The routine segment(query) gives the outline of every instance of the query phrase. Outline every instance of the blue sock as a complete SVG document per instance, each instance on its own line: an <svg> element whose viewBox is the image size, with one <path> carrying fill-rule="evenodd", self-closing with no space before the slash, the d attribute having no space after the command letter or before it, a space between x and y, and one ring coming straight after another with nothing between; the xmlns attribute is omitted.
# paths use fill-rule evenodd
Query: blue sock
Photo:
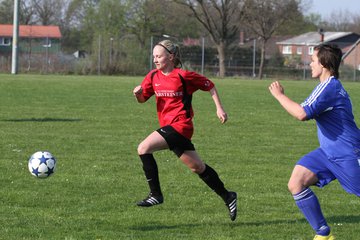
<svg viewBox="0 0 360 240"><path fill-rule="evenodd" d="M316 232L317 235L327 236L330 232L330 227L328 226L326 221L322 213L319 202L316 196L313 191L309 188L305 188L305 189L298 193L294 195L293 196L294 199L298 207L301 211L309 223Z"/></svg>

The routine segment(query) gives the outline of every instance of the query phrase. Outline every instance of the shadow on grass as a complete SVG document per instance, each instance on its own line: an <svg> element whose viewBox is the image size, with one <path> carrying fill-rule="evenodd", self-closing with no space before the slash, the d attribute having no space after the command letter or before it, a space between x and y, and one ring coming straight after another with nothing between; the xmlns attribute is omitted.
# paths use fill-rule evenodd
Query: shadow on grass
<svg viewBox="0 0 360 240"><path fill-rule="evenodd" d="M156 224L152 224L150 225L134 226L129 228L129 229L139 231L148 231L163 230L167 230L181 228L192 228L201 226L204 224L182 224L172 225Z"/></svg>
<svg viewBox="0 0 360 240"><path fill-rule="evenodd" d="M287 224L308 223L304 218L300 218L294 219L289 220L285 219L271 220L255 222L249 222L241 221L241 219L237 219L236 222L231 222L220 224L221 225L229 227L251 226L258 227L266 225L275 225L277 226L283 224ZM169 225L163 224L157 223L159 224L153 224L137 226L133 226L128 229L139 231L147 231L166 230L186 228L195 228L203 226L204 224L196 223L198 224L181 224ZM337 216L330 216L326 218L328 223L331 225L337 223L335 224L339 224L350 223L348 224L360 223L360 216L354 215L348 216L350 215L339 215ZM208 222L205 225L211 226L213 224ZM219 226L219 223L214 223L214 226Z"/></svg>
<svg viewBox="0 0 360 240"><path fill-rule="evenodd" d="M346 223L360 223L360 216L358 215L338 215L334 216L330 216L326 218L328 223L339 223L337 224Z"/></svg>
<svg viewBox="0 0 360 240"><path fill-rule="evenodd" d="M254 226L271 225L288 224L307 223L306 219L304 218L297 218L299 219L294 219L288 220L284 219L263 221L259 222L242 222L239 218L234 225L239 226L239 225ZM345 223L349 224L353 224L360 223L360 216L356 215L338 215L334 216L330 216L326 217L327 222L331 225L336 223L337 224L345 224Z"/></svg>
<svg viewBox="0 0 360 240"><path fill-rule="evenodd" d="M82 121L82 119L78 119L60 118L22 118L18 119L5 119L1 121L8 122L75 122Z"/></svg>

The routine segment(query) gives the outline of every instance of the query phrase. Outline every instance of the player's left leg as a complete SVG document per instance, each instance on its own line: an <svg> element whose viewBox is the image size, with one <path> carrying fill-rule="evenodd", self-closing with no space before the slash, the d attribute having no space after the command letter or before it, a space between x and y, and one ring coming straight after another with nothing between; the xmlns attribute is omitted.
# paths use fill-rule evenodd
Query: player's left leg
<svg viewBox="0 0 360 240"><path fill-rule="evenodd" d="M198 174L201 179L216 193L223 199L225 203L228 208L230 217L233 222L236 219L237 211L237 194L234 192L230 192L225 188L223 183L215 170L203 162L198 155L196 151L184 151L180 158L184 164L190 168L193 172Z"/></svg>
<svg viewBox="0 0 360 240"><path fill-rule="evenodd" d="M360 197L360 156L357 157L352 159L342 160L340 160L335 162L331 162L329 165L330 170L331 170L345 191L346 191L351 194L353 194L359 197Z"/></svg>
<svg viewBox="0 0 360 240"><path fill-rule="evenodd" d="M325 236L320 235L316 235L314 238L314 240L335 240L335 237L331 234L333 233L329 233L329 235Z"/></svg>

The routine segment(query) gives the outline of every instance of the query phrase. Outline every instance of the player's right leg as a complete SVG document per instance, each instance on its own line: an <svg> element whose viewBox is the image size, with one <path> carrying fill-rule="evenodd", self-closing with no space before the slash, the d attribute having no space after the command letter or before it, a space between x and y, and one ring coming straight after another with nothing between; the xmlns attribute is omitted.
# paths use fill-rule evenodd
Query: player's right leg
<svg viewBox="0 0 360 240"><path fill-rule="evenodd" d="M142 162L145 176L149 185L150 191L149 195L144 199L138 202L137 205L143 207L148 207L163 203L163 198L160 185L158 173L158 168L154 157L153 156L153 152L160 150L167 149L168 146L164 138L156 131L152 133L140 143L137 150L140 158Z"/></svg>
<svg viewBox="0 0 360 240"><path fill-rule="evenodd" d="M292 194L296 204L303 214L309 223L316 233L316 237L317 236L327 237L330 233L330 228L327 223L321 209L318 199L313 191L308 187L315 185L326 184L331 181L332 177L333 176L327 175L322 176L321 172L326 172L326 168L323 164L321 159L327 158L322 151L323 150L318 149L308 154L298 161L297 165L295 166L289 181L288 186L289 190ZM318 178L320 175L321 179Z"/></svg>

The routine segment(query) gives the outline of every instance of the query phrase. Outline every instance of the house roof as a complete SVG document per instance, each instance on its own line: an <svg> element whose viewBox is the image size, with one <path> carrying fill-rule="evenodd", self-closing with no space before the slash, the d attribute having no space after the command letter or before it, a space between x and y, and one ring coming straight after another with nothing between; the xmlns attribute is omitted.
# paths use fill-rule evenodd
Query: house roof
<svg viewBox="0 0 360 240"><path fill-rule="evenodd" d="M60 30L58 26L49 26L29 25L20 25L19 28L19 37L44 38L48 37L51 38L61 38L62 36ZM0 24L0 36L5 37L12 37L13 35L13 25L7 24Z"/></svg>
<svg viewBox="0 0 360 240"><path fill-rule="evenodd" d="M317 45L322 43L321 39L321 35L317 32L309 32L280 42L277 42L278 45ZM353 32L324 32L324 41L322 42L328 42L333 41L340 38L354 34Z"/></svg>
<svg viewBox="0 0 360 240"><path fill-rule="evenodd" d="M356 49L356 48L360 43L360 37L350 48L347 52L343 54L342 59L348 58L347 57L354 49Z"/></svg>

